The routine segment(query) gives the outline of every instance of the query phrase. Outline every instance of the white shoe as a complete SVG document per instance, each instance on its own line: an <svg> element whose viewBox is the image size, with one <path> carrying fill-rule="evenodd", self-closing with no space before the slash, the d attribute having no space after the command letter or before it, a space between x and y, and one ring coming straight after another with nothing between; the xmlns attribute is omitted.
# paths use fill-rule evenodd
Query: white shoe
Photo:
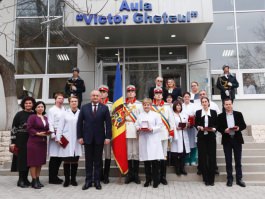
<svg viewBox="0 0 265 199"><path fill-rule="evenodd" d="M190 164L189 163L185 163L185 166L190 166Z"/></svg>
<svg viewBox="0 0 265 199"><path fill-rule="evenodd" d="M191 165L192 166L197 166L196 162L192 162Z"/></svg>

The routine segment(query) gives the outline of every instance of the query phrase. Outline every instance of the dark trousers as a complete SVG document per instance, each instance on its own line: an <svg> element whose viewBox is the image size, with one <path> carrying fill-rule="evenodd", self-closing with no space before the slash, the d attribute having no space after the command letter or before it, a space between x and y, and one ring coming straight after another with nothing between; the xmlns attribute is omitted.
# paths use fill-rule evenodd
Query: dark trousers
<svg viewBox="0 0 265 199"><path fill-rule="evenodd" d="M94 182L99 182L100 180L100 171L101 161L102 157L103 149L104 144L97 144L94 143L90 144L85 144L85 157L86 175L86 182L91 183L92 181L92 176L94 176Z"/></svg>
<svg viewBox="0 0 265 199"><path fill-rule="evenodd" d="M151 161L144 161L144 165L146 178L147 183L149 181L150 183L153 179L154 184L159 184L160 180L159 169L159 161L157 160L153 160Z"/></svg>
<svg viewBox="0 0 265 199"><path fill-rule="evenodd" d="M234 153L235 164L236 174L236 179L237 181L242 179L242 167L241 163L242 149L242 144L237 142L234 138L231 138L228 143L223 144L224 154L225 154L226 166L227 176L227 180L233 180L233 174L232 176L233 171L232 164L232 150Z"/></svg>
<svg viewBox="0 0 265 199"><path fill-rule="evenodd" d="M58 177L58 173L62 160L62 158L60 157L50 157L49 166L49 180L53 180L57 178Z"/></svg>
<svg viewBox="0 0 265 199"><path fill-rule="evenodd" d="M209 133L208 135L202 135L199 137L198 138L198 147L199 157L200 167L203 177L204 182L213 183L214 183L215 176L216 158L216 138Z"/></svg>

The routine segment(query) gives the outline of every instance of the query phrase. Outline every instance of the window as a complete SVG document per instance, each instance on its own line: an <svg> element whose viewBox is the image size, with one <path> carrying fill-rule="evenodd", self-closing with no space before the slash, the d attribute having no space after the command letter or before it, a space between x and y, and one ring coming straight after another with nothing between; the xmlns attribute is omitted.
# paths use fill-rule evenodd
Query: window
<svg viewBox="0 0 265 199"><path fill-rule="evenodd" d="M54 94L58 92L64 92L64 89L68 78L66 77L64 78L50 78L49 81L49 98L54 98Z"/></svg>
<svg viewBox="0 0 265 199"><path fill-rule="evenodd" d="M15 62L16 74L44 74L45 72L46 52L45 50L17 50L15 53Z"/></svg>
<svg viewBox="0 0 265 199"><path fill-rule="evenodd" d="M234 18L234 14L230 13L223 13L219 14L214 14L214 22L206 38L206 40L208 43L213 42L235 42L235 29Z"/></svg>
<svg viewBox="0 0 265 199"><path fill-rule="evenodd" d="M235 0L236 9L239 10L258 10L265 9L265 0ZM215 0L217 1L219 0Z"/></svg>
<svg viewBox="0 0 265 199"><path fill-rule="evenodd" d="M256 69L265 68L265 56L264 58L265 50L265 44L240 44L239 47L239 54L240 68L243 69Z"/></svg>
<svg viewBox="0 0 265 199"><path fill-rule="evenodd" d="M237 20L238 26L237 24L238 30L238 38L239 42L254 41L265 41L265 12L254 12L252 13L237 13Z"/></svg>
<svg viewBox="0 0 265 199"><path fill-rule="evenodd" d="M118 61L118 54L119 52L120 60L121 62L123 59L123 49L121 48L119 49L98 49L97 52L97 62L103 61L105 63L117 63Z"/></svg>
<svg viewBox="0 0 265 199"><path fill-rule="evenodd" d="M47 14L47 10L48 0L26 0L28 1L22 0L17 0L17 16L46 16Z"/></svg>
<svg viewBox="0 0 265 199"><path fill-rule="evenodd" d="M16 80L17 88L16 86L18 99L22 99L27 96L30 96L35 98L36 99L41 99L42 97L42 83L43 85L42 79L38 78L34 78L30 79L18 79Z"/></svg>
<svg viewBox="0 0 265 199"><path fill-rule="evenodd" d="M17 17L16 21L14 62L16 71L16 78L19 85L17 92L19 98L29 95L39 99L47 100L53 97L53 93L59 91L63 92L66 79L66 77L70 76L72 67L77 66L77 43L76 38L71 35L63 26L63 12L64 1L58 0L39 0L29 1L17 0ZM45 21L55 19L55 17L59 18L48 23L41 23Z"/></svg>
<svg viewBox="0 0 265 199"><path fill-rule="evenodd" d="M213 10L216 11L232 11L234 9L234 5L233 0L213 0Z"/></svg>
<svg viewBox="0 0 265 199"><path fill-rule="evenodd" d="M244 86L243 87L243 91L245 95L258 94L265 94L265 74L264 72L260 73L262 72L258 73L243 73L243 82Z"/></svg>
<svg viewBox="0 0 265 199"><path fill-rule="evenodd" d="M125 58L126 62L147 62L158 61L158 48L127 48L129 49L125 49Z"/></svg>
<svg viewBox="0 0 265 199"><path fill-rule="evenodd" d="M126 82L126 86L130 84L131 84L135 85L136 89L137 98L139 99L143 99L145 97L149 97L149 88L156 85L155 84L154 80L158 75L158 64L150 64L144 63L140 63L138 64L126 64L125 69L126 79L125 77ZM147 74L148 72L148 76Z"/></svg>
<svg viewBox="0 0 265 199"><path fill-rule="evenodd" d="M53 21L50 26L50 41L49 46L52 47L58 47L62 46L66 47L71 46L76 46L77 44L77 43L76 39L73 38L68 31L64 29L63 24L62 18L57 20Z"/></svg>
<svg viewBox="0 0 265 199"><path fill-rule="evenodd" d="M60 73L72 73L72 71L71 71L73 67L77 66L77 48L72 48L74 49L49 49L49 55L48 68L48 72L49 74Z"/></svg>
<svg viewBox="0 0 265 199"><path fill-rule="evenodd" d="M40 23L43 21L43 18L29 19L25 19L21 18L16 20L16 47L20 48L39 47L45 47L46 45L46 40L47 30L44 26L43 28Z"/></svg>
<svg viewBox="0 0 265 199"><path fill-rule="evenodd" d="M236 45L228 44L218 45L214 44L212 45L208 44L206 48L207 52L207 59L208 57L211 61L211 69L214 70L222 70L222 66L225 64L227 64L233 69L237 68L237 56Z"/></svg>
<svg viewBox="0 0 265 199"><path fill-rule="evenodd" d="M187 59L187 48L185 47L161 47L160 50L160 60L166 61L170 61L185 60Z"/></svg>

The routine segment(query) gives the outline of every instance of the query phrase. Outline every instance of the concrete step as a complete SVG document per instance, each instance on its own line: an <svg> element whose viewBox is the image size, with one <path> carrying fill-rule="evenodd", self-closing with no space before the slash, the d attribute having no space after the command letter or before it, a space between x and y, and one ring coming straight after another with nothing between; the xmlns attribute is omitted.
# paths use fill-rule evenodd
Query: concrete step
<svg viewBox="0 0 265 199"><path fill-rule="evenodd" d="M171 172L172 168L169 173L167 173L167 179L170 181L202 181L202 176L200 176L195 173L190 173L189 172L187 176L177 176L175 173ZM251 182L256 182L256 184L258 184L265 183L265 172L243 172L243 179L246 183ZM218 182L226 182L226 172L220 172L220 175L216 176L215 181ZM3 176L17 176L17 172L10 172L4 171L4 169L0 170L0 175ZM113 168L110 173L110 177L118 178L120 175L118 168ZM77 176L81 177L85 177L85 172L84 168L79 168ZM48 172L47 168L43 168L41 172L41 176L47 176ZM145 177L144 173L142 172L142 168L141 171L139 175L142 181L144 181ZM63 173L61 169L58 176L63 176ZM235 175L235 174L236 173L232 174Z"/></svg>
<svg viewBox="0 0 265 199"><path fill-rule="evenodd" d="M242 145L243 146L243 150L248 149L265 149L265 143L259 143L249 142ZM218 144L217 147L217 149L223 149L223 146L220 144Z"/></svg>
<svg viewBox="0 0 265 199"><path fill-rule="evenodd" d="M247 164L243 164L242 171L243 169L243 173L248 172L265 172L265 164L261 163L245 163ZM110 172L110 176L117 177L119 176L119 171L117 166L111 166ZM8 168L2 168L4 169L0 169L0 175L4 175L3 176L16 174L16 172L10 172L10 169ZM187 171L187 172L192 174L197 173L197 166L187 166L185 167ZM84 176L85 172L85 167L79 165L78 170L78 174L82 176ZM219 172L226 172L226 168L224 163L222 164L218 164L218 168ZM174 166L169 166L171 167L167 167L167 172L168 174L175 173L175 169ZM47 174L48 176L48 167L43 167L42 170L42 175L46 176ZM144 173L144 166L142 163L140 166L140 173ZM60 169L60 173L63 174L63 169L61 165ZM233 167L234 169L234 165L233 163Z"/></svg>
<svg viewBox="0 0 265 199"><path fill-rule="evenodd" d="M265 156L265 149L243 149L242 152L242 157L245 156L253 156L251 155L256 156ZM224 155L223 149L217 149L216 153L218 157L219 156Z"/></svg>
<svg viewBox="0 0 265 199"><path fill-rule="evenodd" d="M242 156L242 164L249 163L261 163L265 165L265 156ZM220 155L222 156L217 156L217 162L218 164L225 163L225 159L224 155ZM233 161L234 163L234 158Z"/></svg>

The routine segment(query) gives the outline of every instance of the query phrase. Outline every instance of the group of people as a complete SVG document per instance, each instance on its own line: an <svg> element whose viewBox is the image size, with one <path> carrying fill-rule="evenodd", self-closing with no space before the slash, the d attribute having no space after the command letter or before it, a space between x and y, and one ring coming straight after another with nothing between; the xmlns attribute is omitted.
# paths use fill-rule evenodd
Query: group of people
<svg viewBox="0 0 265 199"><path fill-rule="evenodd" d="M167 166L173 164L177 175L187 175L185 165L198 165L198 171L202 173L204 184L213 186L217 167L216 158L216 131L221 133L226 162L227 178L227 186L232 186L233 182L232 167L232 150L234 150L236 169L236 183L244 188L245 184L242 180L241 156L243 140L241 131L245 129L246 125L241 113L233 110L233 100L234 95L232 90L238 86L236 79L229 73L229 65L223 69L225 79L220 79L220 89L225 95L223 99L223 110L221 114L217 105L208 98L205 90L199 91L199 84L195 81L191 83L191 92L182 93L180 88L176 87L173 79L167 79L166 88L163 87L163 77L157 77L155 81L156 85L149 90L149 98L144 98L141 102L136 99L136 88L133 84L126 87L126 98L123 109L126 128L127 152L129 170L125 178L125 183L135 182L137 184L141 183L139 176L139 163L144 161L145 178L144 188L152 184L155 189L161 184L167 185L166 173ZM63 107L64 93L55 93L55 105L49 110L46 118L45 114L46 108L44 102L37 102L31 97L24 98L21 103L22 111L18 112L14 119L11 140L11 148L18 147L18 153L12 161L18 165L13 165L13 170L17 167L19 174L18 186L23 188L31 185L34 189L39 189L44 186L39 179L41 166L46 163L47 142L48 138L48 153L50 157L49 166L49 184L62 184L65 188L70 185L77 186L76 176L79 158L82 154L82 145L84 145L85 153L86 179L82 189L86 190L94 185L97 190L102 189L100 182L109 183L109 174L111 161L112 115L112 107L113 103L109 101L108 95L109 89L107 85L101 85L97 90L93 90L90 94L91 102L80 107L80 99L75 92L80 91L81 93L85 90L83 80L77 76L68 80L67 85L71 88L65 91L71 92L69 99L69 109ZM58 176L58 170L63 161L65 181L61 180ZM27 179L29 169L32 179L32 183ZM74 84L70 81L80 80L80 85ZM73 72L79 73L78 69L74 67ZM228 73L224 71L228 68Z"/></svg>

